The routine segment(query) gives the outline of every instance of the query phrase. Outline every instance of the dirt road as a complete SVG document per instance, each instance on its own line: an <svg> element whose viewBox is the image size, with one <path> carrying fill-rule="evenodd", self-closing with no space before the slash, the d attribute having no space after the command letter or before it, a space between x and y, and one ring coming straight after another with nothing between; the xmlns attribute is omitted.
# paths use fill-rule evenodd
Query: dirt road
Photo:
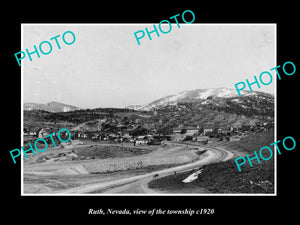
<svg viewBox="0 0 300 225"><path fill-rule="evenodd" d="M73 188L57 192L53 192L53 194L75 194L92 193L115 194L129 194L127 193L136 194L160 194L148 188L147 183L156 177L161 177L170 175L176 172L182 172L196 168L198 168L204 165L209 164L215 162L224 161L229 159L233 157L232 153L226 150L214 147L205 146L206 152L206 157L190 163L170 168L135 176L122 178L117 180L108 181L90 184L83 186ZM194 144L192 144L185 144L181 146L198 146Z"/></svg>

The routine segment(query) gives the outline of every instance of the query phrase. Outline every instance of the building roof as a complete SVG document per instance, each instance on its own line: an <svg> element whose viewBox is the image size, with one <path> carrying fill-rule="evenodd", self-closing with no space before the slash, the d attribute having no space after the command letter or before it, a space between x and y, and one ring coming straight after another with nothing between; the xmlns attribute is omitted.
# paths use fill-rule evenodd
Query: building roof
<svg viewBox="0 0 300 225"><path fill-rule="evenodd" d="M201 136L197 137L197 140L200 141L205 141L209 139L209 137L207 136Z"/></svg>
<svg viewBox="0 0 300 225"><path fill-rule="evenodd" d="M187 126L189 127L183 127L183 129L190 130L199 130L199 128L195 127Z"/></svg>
<svg viewBox="0 0 300 225"><path fill-rule="evenodd" d="M147 136L138 136L137 139L143 139Z"/></svg>
<svg viewBox="0 0 300 225"><path fill-rule="evenodd" d="M172 130L174 131L172 132L181 132L182 130L183 129L176 128Z"/></svg>

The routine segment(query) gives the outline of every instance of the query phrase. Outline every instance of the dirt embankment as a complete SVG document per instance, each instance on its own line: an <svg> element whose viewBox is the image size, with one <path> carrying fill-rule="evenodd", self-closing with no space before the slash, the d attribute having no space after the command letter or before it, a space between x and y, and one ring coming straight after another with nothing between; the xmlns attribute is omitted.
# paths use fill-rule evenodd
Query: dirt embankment
<svg viewBox="0 0 300 225"><path fill-rule="evenodd" d="M202 157L199 153L199 150L185 146L179 146L174 144L170 144L166 146L146 146L127 148L124 146L112 147L112 145L94 146L86 145L76 146L77 148L72 148L52 149L41 154L30 157L24 165L24 190L28 193L50 193L54 190L67 189L72 187L85 185L89 183L110 181L117 180L136 175L143 175L149 173L153 173L154 171L173 167L194 161ZM112 158L106 157L118 155L120 157ZM58 181L62 183L57 183L53 186L53 181Z"/></svg>
<svg viewBox="0 0 300 225"><path fill-rule="evenodd" d="M154 150L153 148L130 147L126 146L126 147L122 146L112 145L109 146L105 145L104 146L100 145L91 145L78 147L73 148L69 146L63 149L57 149L53 151L41 155L35 159L35 163L42 163L62 161L85 160L99 159L114 158L122 158L135 156L140 155L147 154Z"/></svg>
<svg viewBox="0 0 300 225"><path fill-rule="evenodd" d="M84 164L84 167L91 173L96 173L113 172L123 170L127 170L143 168L151 166L162 165L166 165L183 164L189 162L193 160L193 158L186 156L176 156L178 157L162 158L148 158L144 157L138 158L135 157L123 159L117 158L119 159L108 159L95 162L92 162Z"/></svg>
<svg viewBox="0 0 300 225"><path fill-rule="evenodd" d="M199 155L194 151L182 146L173 147L175 146L170 146L168 147L160 147L155 151L145 154L139 155L123 158L118 157L116 158L110 158L94 161L84 164L84 167L91 173L99 173L112 172L124 170L138 169L153 166L163 165L167 165L184 164L198 159Z"/></svg>
<svg viewBox="0 0 300 225"><path fill-rule="evenodd" d="M25 164L25 172L37 172L41 174L46 171L49 174L84 174L89 173L93 174L102 173L109 173L117 171L137 169L146 168L151 166L184 164L198 159L199 155L195 149L190 149L184 146L168 145L170 146L144 146L140 147L111 145L90 145L88 146L82 146L74 148L62 149L50 150L52 151L41 153L40 157L34 156Z"/></svg>

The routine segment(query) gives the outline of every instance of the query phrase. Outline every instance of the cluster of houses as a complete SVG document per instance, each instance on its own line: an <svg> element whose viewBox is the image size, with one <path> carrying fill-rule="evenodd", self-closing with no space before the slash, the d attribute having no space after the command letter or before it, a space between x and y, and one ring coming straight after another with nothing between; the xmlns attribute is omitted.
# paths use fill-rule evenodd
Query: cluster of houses
<svg viewBox="0 0 300 225"><path fill-rule="evenodd" d="M44 138L48 135L54 133L52 136L54 137L58 137L57 136L58 131L62 128L34 128L32 129L24 128L23 133L26 137L27 135L34 136L35 136L39 138ZM64 136L68 136L68 134L67 132L63 130L64 131L60 131L60 135L63 139Z"/></svg>
<svg viewBox="0 0 300 225"><path fill-rule="evenodd" d="M135 126L131 125L114 124L113 129L102 127L97 126L97 129L90 130L88 129L69 129L71 133L71 140L84 139L94 140L123 143L126 142L135 145L142 145L147 144L152 145L157 145L162 144L163 140L180 142L191 141L206 144L213 140L214 141L238 141L241 137L246 136L253 132L265 131L275 124L261 123L257 123L256 125L250 126L239 126L235 127L231 126L225 129L223 128L209 127L203 128L199 126L180 126L180 128L166 129L162 132L152 126L144 126L136 124ZM43 138L52 133L57 133L59 129L57 128L40 128L38 129L24 129L24 135L29 135Z"/></svg>

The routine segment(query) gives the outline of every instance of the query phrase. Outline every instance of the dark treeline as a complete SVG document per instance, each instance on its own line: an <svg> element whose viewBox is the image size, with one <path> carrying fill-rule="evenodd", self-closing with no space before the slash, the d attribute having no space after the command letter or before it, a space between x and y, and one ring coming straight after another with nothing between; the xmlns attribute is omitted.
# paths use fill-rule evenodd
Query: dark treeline
<svg viewBox="0 0 300 225"><path fill-rule="evenodd" d="M114 117L114 113L118 113L135 112L134 110L125 108L97 108L95 109L84 109L67 112L55 112L57 113L40 110L24 111L24 116L26 119L30 119L42 121L50 121L55 122L62 121L76 123L80 123L92 120L106 118L110 118Z"/></svg>

